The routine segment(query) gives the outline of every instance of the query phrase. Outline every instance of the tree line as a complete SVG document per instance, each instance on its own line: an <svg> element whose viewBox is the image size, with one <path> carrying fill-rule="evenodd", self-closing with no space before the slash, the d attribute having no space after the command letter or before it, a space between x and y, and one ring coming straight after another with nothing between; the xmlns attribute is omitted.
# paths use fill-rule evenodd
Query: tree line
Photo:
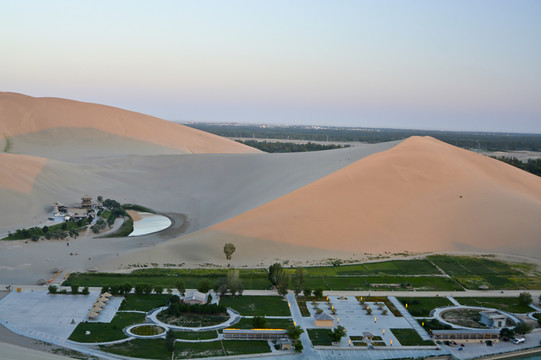
<svg viewBox="0 0 541 360"><path fill-rule="evenodd" d="M272 142L252 140L235 140L238 142L263 151L269 153L280 153L301 152L318 151L336 149L350 147L350 145L323 144L319 144L310 142L302 144L290 142Z"/></svg>

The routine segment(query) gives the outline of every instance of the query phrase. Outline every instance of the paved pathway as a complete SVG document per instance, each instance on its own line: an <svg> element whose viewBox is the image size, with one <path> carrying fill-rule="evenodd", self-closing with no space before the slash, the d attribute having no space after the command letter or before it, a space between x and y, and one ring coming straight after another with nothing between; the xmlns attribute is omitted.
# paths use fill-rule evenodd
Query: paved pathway
<svg viewBox="0 0 541 360"><path fill-rule="evenodd" d="M446 296L449 301L455 305L457 305L457 306L461 304L455 299L453 298L455 297L450 296Z"/></svg>
<svg viewBox="0 0 541 360"><path fill-rule="evenodd" d="M409 323L419 334L423 340L431 340L430 336L428 334L425 330L412 316L405 308L400 301L399 301L393 296L389 296L388 298L398 310L402 315Z"/></svg>

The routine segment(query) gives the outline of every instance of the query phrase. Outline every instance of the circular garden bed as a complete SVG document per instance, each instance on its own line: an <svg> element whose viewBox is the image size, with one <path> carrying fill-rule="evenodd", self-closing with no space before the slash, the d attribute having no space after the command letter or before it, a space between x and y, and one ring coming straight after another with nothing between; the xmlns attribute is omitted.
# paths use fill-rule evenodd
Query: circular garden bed
<svg viewBox="0 0 541 360"><path fill-rule="evenodd" d="M229 316L227 313L211 314L182 313L177 316L168 314L165 310L157 315L157 319L162 322L169 325L185 327L196 328L212 326L221 324L229 320Z"/></svg>
<svg viewBox="0 0 541 360"><path fill-rule="evenodd" d="M490 328L480 322L481 318L480 313L489 309L465 308L456 308L441 313L441 318L445 321L452 324L460 326L469 328L484 329ZM515 326L514 322L508 316L506 319L506 326Z"/></svg>
<svg viewBox="0 0 541 360"><path fill-rule="evenodd" d="M154 337L162 334L166 331L163 327L155 325L147 324L143 325L140 325L132 327L127 331L133 335L149 337Z"/></svg>

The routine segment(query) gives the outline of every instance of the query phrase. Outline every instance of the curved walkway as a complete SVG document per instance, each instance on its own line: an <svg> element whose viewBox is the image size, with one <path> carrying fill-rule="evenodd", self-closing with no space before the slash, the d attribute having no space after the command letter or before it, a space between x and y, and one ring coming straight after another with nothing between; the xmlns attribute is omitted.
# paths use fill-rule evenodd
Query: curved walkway
<svg viewBox="0 0 541 360"><path fill-rule="evenodd" d="M440 315L444 312L460 309L471 309L485 311L494 311L504 315L512 319L515 323L519 323L521 321L517 317L511 314L497 309L491 308L471 306L457 305L459 306L444 307L435 309L433 316L435 318L441 322L450 326L454 328L454 329L479 330L479 328L473 328L454 324L447 321L443 319L444 318Z"/></svg>

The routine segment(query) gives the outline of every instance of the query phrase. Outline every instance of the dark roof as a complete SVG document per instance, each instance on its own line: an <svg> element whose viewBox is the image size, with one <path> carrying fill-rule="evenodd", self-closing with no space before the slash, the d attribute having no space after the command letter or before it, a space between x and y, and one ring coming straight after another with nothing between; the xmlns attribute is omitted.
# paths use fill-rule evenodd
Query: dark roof
<svg viewBox="0 0 541 360"><path fill-rule="evenodd" d="M432 334L436 335L441 334L492 334L496 333L499 334L501 329L450 329L448 330L434 330L433 329Z"/></svg>

